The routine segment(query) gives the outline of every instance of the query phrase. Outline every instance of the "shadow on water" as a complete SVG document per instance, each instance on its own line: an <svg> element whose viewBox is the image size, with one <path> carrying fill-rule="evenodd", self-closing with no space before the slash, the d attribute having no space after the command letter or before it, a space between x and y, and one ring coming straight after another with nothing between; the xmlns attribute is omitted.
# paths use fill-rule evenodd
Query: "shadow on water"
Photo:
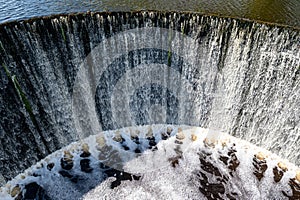
<svg viewBox="0 0 300 200"><path fill-rule="evenodd" d="M267 21L274 22L281 22L287 21L292 17L289 12L290 12L289 8L288 8L290 3L285 1L271 0L253 0L255 1L250 1L248 5L248 12L250 13L246 14L251 18L255 18L254 19Z"/></svg>

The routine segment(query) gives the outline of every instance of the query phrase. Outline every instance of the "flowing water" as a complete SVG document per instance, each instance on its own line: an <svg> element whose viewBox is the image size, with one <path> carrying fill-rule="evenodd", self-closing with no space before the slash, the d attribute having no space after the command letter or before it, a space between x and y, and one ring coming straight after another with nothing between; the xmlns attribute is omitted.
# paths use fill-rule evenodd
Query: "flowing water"
<svg viewBox="0 0 300 200"><path fill-rule="evenodd" d="M14 188L8 187L8 194L17 193L21 189L31 190L39 187L37 183L59 199L68 191L69 199L83 197L90 199L105 191L108 196L123 195L122 190L104 190L106 180L101 176L116 173L121 181L140 178L121 173L118 165L109 170L99 162L101 155L108 156L110 161L115 158L114 153L128 151L138 154L151 147L153 151L168 147L166 163L171 164L167 170L160 174L164 182L172 180L172 186L191 191L184 194L194 198L213 195L227 198L238 195L247 198L279 198L297 196L299 184L293 179L298 176L291 163L287 173L284 165L278 163L278 158L262 157L256 148L235 138L226 139L229 145L224 149L223 141L210 143L203 137L220 137L216 132L223 132L269 150L297 165L300 158L300 109L300 0L263 0L189 1L177 0L167 3L163 0L150 1L106 0L46 0L0 1L0 186L31 166L35 169L25 175L30 178L14 180ZM179 127L177 136L163 141L169 129L144 129L139 126L148 124L170 124L174 127L185 125L200 127L196 137L187 134L185 139L194 141L198 138L199 145L184 152L177 150L185 146ZM75 141L85 141L102 131L115 130L114 137L117 143L111 140L104 145L115 144L115 149L109 153L99 154L100 149L94 143L103 144L99 138L88 142L92 155L88 152L89 148L67 147L67 153L61 150L44 160L42 165L33 166L38 161ZM132 186L121 185L127 191L140 185L139 191L134 191L136 196L145 195L149 200L154 192L161 198L179 198L180 193L159 190L165 186L153 187L153 179L146 176L139 182L131 182ZM190 178L185 182L174 173L174 167ZM120 135L123 127L130 127L127 131L136 137ZM136 160L126 154L125 159L135 167L144 165L135 165ZM123 12L138 10L161 10L165 12ZM101 181L105 182L89 194L84 194ZM210 194L208 184L215 184L217 189ZM146 193L144 185L154 191ZM57 180L54 184L45 177ZM256 187L248 187L249 180ZM123 11L101 13L97 11ZM191 11L182 14L175 11ZM117 179L112 184L120 185ZM31 19L40 16L48 17ZM203 189L199 194L198 187ZM28 192L22 195L33 195ZM148 158L141 161L147 163ZM67 14L78 12L82 14ZM189 171L191 165L194 171Z"/></svg>
<svg viewBox="0 0 300 200"><path fill-rule="evenodd" d="M58 200L69 199L83 199L87 200L102 199L144 199L150 200L163 199L167 200L180 199L186 200L199 199L238 199L297 199L299 193L298 188L300 178L295 170L298 168L263 149L244 141L221 132L212 132L208 129L181 125L177 126L173 125L158 124L152 125L128 127L116 130L102 132L71 144L55 152L17 176L4 187L0 188L0 200L35 199L33 198Z"/></svg>
<svg viewBox="0 0 300 200"><path fill-rule="evenodd" d="M149 12L121 13L96 13L65 16L54 16L46 18L0 25L1 66L0 71L0 111L1 115L0 130L0 172L4 180L8 180L47 155L75 141L97 133L102 130L110 130L128 126L160 123L183 124L223 131L267 149L294 163L299 165L300 139L299 97L300 91L300 33L297 29L227 18L188 14Z"/></svg>

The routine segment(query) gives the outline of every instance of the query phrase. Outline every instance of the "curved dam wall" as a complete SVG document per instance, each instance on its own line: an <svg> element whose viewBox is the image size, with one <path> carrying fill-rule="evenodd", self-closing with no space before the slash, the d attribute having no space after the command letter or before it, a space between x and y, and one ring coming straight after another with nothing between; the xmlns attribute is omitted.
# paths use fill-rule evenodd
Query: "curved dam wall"
<svg viewBox="0 0 300 200"><path fill-rule="evenodd" d="M0 116L0 176L3 182L13 177L45 156L66 145L101 130L115 129L120 127L159 123L184 124L225 131L234 136L244 139L272 151L294 163L299 165L300 103L300 33L298 29L235 19L184 13L136 12L120 13L92 13L38 18L25 21L7 23L0 26L0 62L2 66L0 70ZM82 109L74 109L77 99L85 103ZM85 113L85 106L91 106L92 112ZM81 71L89 81L80 78ZM100 125L95 125L95 115Z"/></svg>

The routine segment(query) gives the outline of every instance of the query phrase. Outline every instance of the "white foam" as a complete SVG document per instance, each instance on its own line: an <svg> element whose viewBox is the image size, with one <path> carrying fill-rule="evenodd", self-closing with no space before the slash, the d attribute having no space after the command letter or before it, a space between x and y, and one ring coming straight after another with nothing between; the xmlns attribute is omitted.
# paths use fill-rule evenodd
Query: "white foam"
<svg viewBox="0 0 300 200"><path fill-rule="evenodd" d="M10 194L13 188L17 185L23 190L26 184L35 182L45 189L48 196L54 199L194 199L205 198L199 190L200 182L199 172L207 173L201 166L200 160L201 154L205 156L204 160L210 163L220 171L223 179L229 179L224 185L226 193L235 192L239 198L250 199L267 199L272 198L279 199L283 198L282 190L291 195L291 189L288 183L290 179L295 178L297 167L266 150L253 145L245 141L235 138L227 134L197 127L180 126L185 137L180 144L175 143L179 126L163 125L152 125L123 128L116 131L107 131L95 136L91 136L81 141L73 143L47 157L10 181L0 190L0 199L13 199ZM96 137L104 137L107 146L111 146L113 151L118 153L118 160L122 165L124 171L141 176L140 180L126 181L121 181L121 185L111 190L110 183L116 179L112 177L105 179L103 169L99 168L99 146L96 141ZM69 172L78 178L78 183L73 183L70 179L59 174L61 169L60 160L64 156L64 151L69 151L73 156L74 167ZM264 156L268 167L263 178L259 182L254 173L253 159L260 151ZM80 163L83 143L88 144L90 154L90 165L94 170L90 173L81 172ZM228 156L229 149L235 149L235 155L240 165L233 171L220 160L220 156ZM288 171L284 173L281 181L277 183L274 182L273 168L278 165L279 160L287 165ZM148 143L149 129L155 138L157 149L156 151L148 149ZM125 140L123 144L127 145L130 150L126 151L122 148L122 144L112 139L117 135L121 135ZM169 139L161 140L161 133L167 133L167 127L171 127L173 130ZM220 177L207 174L209 183L217 182ZM130 136L138 133L140 145L133 142ZM139 145L143 151L141 155L133 152ZM54 167L50 172L47 168L48 163L55 163ZM114 163L107 160L112 157L108 157L100 162L107 164ZM224 194L220 194L222 198L227 198ZM173 160L177 160L178 164L174 162L172 167ZM34 178L33 174L40 175Z"/></svg>

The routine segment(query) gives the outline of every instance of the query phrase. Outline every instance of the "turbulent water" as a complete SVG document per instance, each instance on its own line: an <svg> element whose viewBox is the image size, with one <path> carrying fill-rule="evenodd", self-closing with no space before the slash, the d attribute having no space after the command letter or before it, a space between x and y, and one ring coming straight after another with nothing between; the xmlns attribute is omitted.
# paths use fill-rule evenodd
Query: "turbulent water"
<svg viewBox="0 0 300 200"><path fill-rule="evenodd" d="M102 132L84 139L79 142L73 143L50 155L36 165L30 168L0 189L0 196L1 200L38 199L66 200L71 199L145 199L149 200L164 199L168 200L177 199L279 199L297 199L300 193L299 189L300 173L295 166L282 160L275 155L261 148L223 133L197 127L165 125L155 125L128 127L112 131Z"/></svg>
<svg viewBox="0 0 300 200"><path fill-rule="evenodd" d="M63 16L56 16L0 25L1 66L0 71L0 115L0 173L4 182L49 154L72 142L103 130L114 129L122 127L149 124L184 124L219 130L249 141L267 149L299 165L299 141L300 120L299 115L300 95L300 31L296 29L233 19L189 14L148 12L126 13L93 13Z"/></svg>

